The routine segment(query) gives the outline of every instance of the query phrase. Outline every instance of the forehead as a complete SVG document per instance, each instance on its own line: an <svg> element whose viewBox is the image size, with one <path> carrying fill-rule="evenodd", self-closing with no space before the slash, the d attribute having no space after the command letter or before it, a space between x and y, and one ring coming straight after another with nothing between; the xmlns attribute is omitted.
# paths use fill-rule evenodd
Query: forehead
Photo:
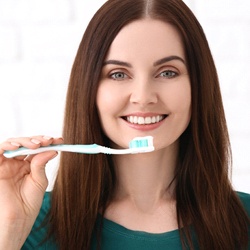
<svg viewBox="0 0 250 250"><path fill-rule="evenodd" d="M130 23L122 28L113 41L109 49L107 57L111 57L117 55L126 57L129 53L135 53L142 56L149 53L154 54L157 58L158 54L161 57L163 53L166 55L171 54L176 54L184 58L184 48L182 40L180 35L177 29L172 25L168 23L162 21L149 18L144 18L146 19L137 20Z"/></svg>

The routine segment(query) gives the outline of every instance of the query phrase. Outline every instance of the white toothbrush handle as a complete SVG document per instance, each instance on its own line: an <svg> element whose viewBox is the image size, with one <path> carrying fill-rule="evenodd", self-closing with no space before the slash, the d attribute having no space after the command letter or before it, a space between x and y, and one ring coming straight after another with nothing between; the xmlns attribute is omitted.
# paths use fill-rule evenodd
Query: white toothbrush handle
<svg viewBox="0 0 250 250"><path fill-rule="evenodd" d="M30 149L23 147L16 149L18 150L9 151L5 151L3 155L7 158L12 158L18 156L27 155L31 155L40 153L48 151L57 151L74 152L85 153L89 154L93 154L100 153L100 148L102 148L103 147L96 145L98 144L94 144L90 145L53 145L42 147L40 147L36 149Z"/></svg>

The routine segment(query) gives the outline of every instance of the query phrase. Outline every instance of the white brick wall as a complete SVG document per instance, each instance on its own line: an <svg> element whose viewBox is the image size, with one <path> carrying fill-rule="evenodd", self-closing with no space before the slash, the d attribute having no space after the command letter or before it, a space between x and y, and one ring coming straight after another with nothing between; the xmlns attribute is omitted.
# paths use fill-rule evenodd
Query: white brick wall
<svg viewBox="0 0 250 250"><path fill-rule="evenodd" d="M208 1L204 0L196 0L192 2L193 6L191 6L201 23L207 35L217 67L220 80L225 109L231 141L233 156L233 183L236 189L250 192L250 148L249 144L250 138L250 50L250 0L244 0L237 1L233 0L219 0L221 1L212 0Z"/></svg>
<svg viewBox="0 0 250 250"><path fill-rule="evenodd" d="M95 0L91 1L77 0L0 0L0 105L1 109L0 142L11 136L23 136L37 134L60 136L62 124L65 95L71 66L79 43L87 23L97 9L106 0ZM250 97L250 74L248 74L250 67L250 0L244 0L227 0L186 0L186 2L195 13L200 21L207 35L218 70L231 139L234 159L233 182L235 189L250 192ZM57 165L57 160L53 160L46 169L52 181Z"/></svg>

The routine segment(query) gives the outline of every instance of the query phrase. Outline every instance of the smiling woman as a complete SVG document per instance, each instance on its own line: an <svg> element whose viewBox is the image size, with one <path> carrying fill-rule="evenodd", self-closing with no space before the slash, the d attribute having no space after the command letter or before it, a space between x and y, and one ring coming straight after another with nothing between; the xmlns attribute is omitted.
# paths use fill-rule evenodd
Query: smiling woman
<svg viewBox="0 0 250 250"><path fill-rule="evenodd" d="M110 250L141 249L145 250L168 249L215 250L250 249L249 234L250 195L233 191L228 175L230 164L230 146L216 70L203 30L194 15L181 0L108 0L100 9L91 20L80 44L73 67L68 88L63 135L65 144L87 144L92 143L124 149L134 137L153 136L155 151L142 154L116 155L93 155L62 153L57 177L52 193L45 193L47 182L43 166L57 154L52 151L31 156L8 159L3 156L4 151L16 149L21 146L33 149L52 144L63 144L62 138L38 136L27 138L12 138L0 145L0 246L4 249L95 249Z"/></svg>

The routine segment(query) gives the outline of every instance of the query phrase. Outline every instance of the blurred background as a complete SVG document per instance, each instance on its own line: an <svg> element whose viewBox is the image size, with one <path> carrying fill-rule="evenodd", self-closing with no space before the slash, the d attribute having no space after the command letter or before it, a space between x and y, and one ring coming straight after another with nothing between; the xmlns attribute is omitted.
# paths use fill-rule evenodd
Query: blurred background
<svg viewBox="0 0 250 250"><path fill-rule="evenodd" d="M78 46L88 22L96 11L105 1L101 0L86 1L82 0L0 0L0 103L1 111L0 134L0 142L10 137L35 135L40 134L55 136L61 136L66 91L71 68ZM208 0L185 0L184 2L192 9L203 27L206 34L217 66L231 141L233 156L233 164L232 181L235 189L250 193L250 55L250 0ZM48 190L52 188L58 164L58 157L48 164L47 171L50 181Z"/></svg>

